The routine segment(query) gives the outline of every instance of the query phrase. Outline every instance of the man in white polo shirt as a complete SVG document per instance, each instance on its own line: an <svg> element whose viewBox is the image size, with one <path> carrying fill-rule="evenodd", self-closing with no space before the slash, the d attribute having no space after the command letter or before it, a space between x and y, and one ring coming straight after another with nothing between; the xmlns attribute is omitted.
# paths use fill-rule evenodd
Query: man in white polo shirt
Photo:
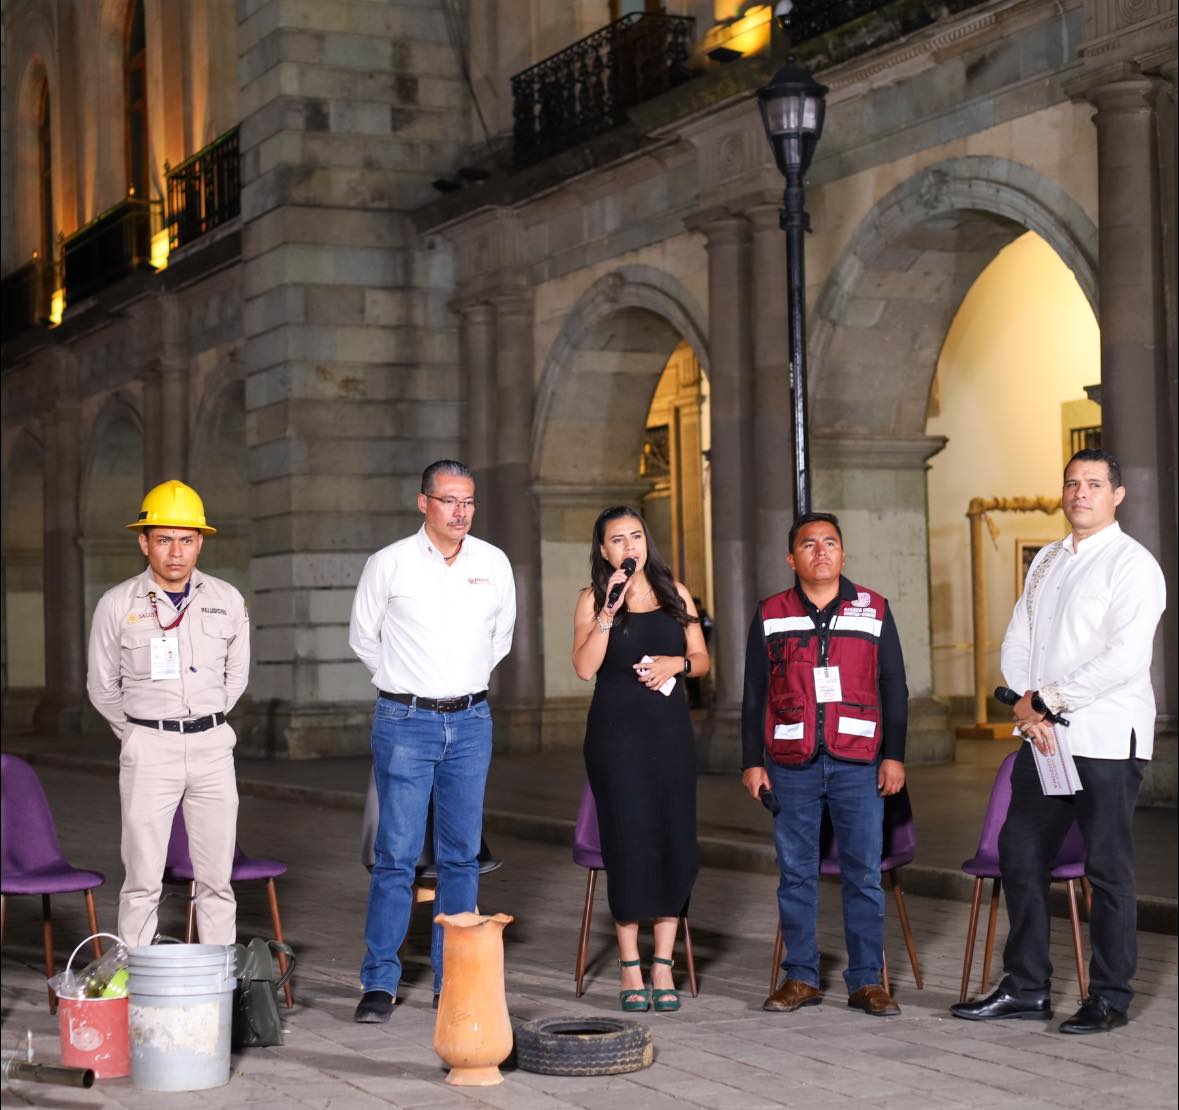
<svg viewBox="0 0 1179 1110"><path fill-rule="evenodd" d="M1026 739L1013 766L1011 803L998 845L1010 925L1004 956L1005 978L988 998L950 1007L955 1016L974 1021L1051 1018L1048 891L1050 866L1075 819L1086 842L1086 871L1093 889L1090 937L1092 952L1088 995L1078 1011L1059 1026L1064 1034L1094 1034L1125 1025L1137 960L1133 815L1146 764L1152 755L1156 712L1150 674L1153 640L1165 603L1164 576L1152 553L1119 529L1115 511L1127 494L1116 458L1098 448L1077 451L1065 469L1061 506L1072 534L1042 549L1032 564L1002 645L1001 667L1009 687L1023 694L1013 709L1014 723ZM1030 744L1049 754L1057 741L1049 714L1068 718L1067 739L1083 789L1073 796L1044 795Z"/></svg>
<svg viewBox="0 0 1179 1110"><path fill-rule="evenodd" d="M421 853L431 795L434 803L434 856L438 873L436 910L447 915L476 909L484 790L492 746L492 720L486 692L491 672L510 649L516 612L513 572L503 551L469 534L476 506L474 481L467 467L452 460L439 460L424 470L417 505L425 520L420 531L371 555L361 576L353 604L348 643L369 670L378 692L371 737L374 773L380 810L365 932L366 952L360 974L364 994L355 1011L356 1022L388 1022L393 1010L402 970L398 953L409 925L415 867ZM435 994L441 988L441 948L436 925L432 956Z"/></svg>

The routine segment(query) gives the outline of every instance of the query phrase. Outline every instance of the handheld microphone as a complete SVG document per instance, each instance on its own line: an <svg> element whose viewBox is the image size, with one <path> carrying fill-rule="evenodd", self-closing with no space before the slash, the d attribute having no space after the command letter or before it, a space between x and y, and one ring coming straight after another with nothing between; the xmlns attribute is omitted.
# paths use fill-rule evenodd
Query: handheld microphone
<svg viewBox="0 0 1179 1110"><path fill-rule="evenodd" d="M770 813L774 817L778 816L781 810L780 804L773 793L769 788L762 786L759 791L759 799L763 805Z"/></svg>
<svg viewBox="0 0 1179 1110"><path fill-rule="evenodd" d="M1013 706L1017 704L1021 696L1016 691L1004 686L999 686L994 689L994 697L1003 704ZM1045 706L1043 711L1046 719L1052 723L1068 727L1070 722L1060 715L1054 713ZM1039 706L1034 706L1039 712Z"/></svg>
<svg viewBox="0 0 1179 1110"><path fill-rule="evenodd" d="M609 594L607 599L606 608L613 608L622 592L626 583L620 582L614 585ZM637 568L637 564L635 558L627 557L622 561L620 569L622 569L628 579L632 576Z"/></svg>

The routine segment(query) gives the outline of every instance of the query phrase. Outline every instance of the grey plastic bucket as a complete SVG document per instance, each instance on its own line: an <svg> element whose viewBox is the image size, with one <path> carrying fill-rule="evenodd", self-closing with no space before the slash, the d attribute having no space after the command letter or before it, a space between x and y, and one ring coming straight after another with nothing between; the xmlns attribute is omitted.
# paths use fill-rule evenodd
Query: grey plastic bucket
<svg viewBox="0 0 1179 1110"><path fill-rule="evenodd" d="M201 944L167 944L130 949L128 953L132 1084L137 1088L162 1091L195 1091L224 1085L229 1080L233 990L236 986L234 950L228 946Z"/></svg>

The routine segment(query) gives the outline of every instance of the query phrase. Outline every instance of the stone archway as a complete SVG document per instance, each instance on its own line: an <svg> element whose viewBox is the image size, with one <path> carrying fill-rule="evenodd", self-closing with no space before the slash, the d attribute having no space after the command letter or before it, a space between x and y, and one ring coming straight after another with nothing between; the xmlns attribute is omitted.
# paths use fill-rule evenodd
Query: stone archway
<svg viewBox="0 0 1179 1110"><path fill-rule="evenodd" d="M902 637L913 704L909 753L915 762L952 759L952 746L944 712L933 700L925 465L945 441L925 434L929 392L944 339L964 296L997 252L1030 229L1047 241L1072 270L1090 303L1096 307L1097 227L1064 190L1028 167L993 157L962 157L935 164L914 175L883 198L862 221L825 282L811 314L811 420L817 506L831 506L841 513L851 576L861 575L890 597ZM876 539L887 532L886 553L878 554Z"/></svg>
<svg viewBox="0 0 1179 1110"><path fill-rule="evenodd" d="M203 499L209 519L218 530L203 548L200 564L202 570L231 582L250 601L249 489L245 410L245 384L242 378L232 378L211 386L199 407L199 418L193 433L189 471L191 483Z"/></svg>
<svg viewBox="0 0 1179 1110"><path fill-rule="evenodd" d="M90 435L80 494L81 547L83 552L85 591L84 606L87 634L95 605L104 591L140 571L144 564L133 535L124 526L134 519L144 494L144 433L139 413L126 398L115 396L110 399L99 413Z"/></svg>
<svg viewBox="0 0 1179 1110"><path fill-rule="evenodd" d="M709 369L704 314L689 291L671 276L650 266L632 265L611 272L594 283L573 306L546 358L538 389L532 433L532 475L540 516L545 675L545 746L580 743L587 689L569 667L569 623L578 589L585 584L588 541L596 514L607 504L636 502L648 486L637 477L649 405L663 370L676 347L686 341L706 375Z"/></svg>
<svg viewBox="0 0 1179 1110"><path fill-rule="evenodd" d="M29 728L45 683L44 605L44 445L27 429L15 436L5 467L3 497L3 719L6 727Z"/></svg>

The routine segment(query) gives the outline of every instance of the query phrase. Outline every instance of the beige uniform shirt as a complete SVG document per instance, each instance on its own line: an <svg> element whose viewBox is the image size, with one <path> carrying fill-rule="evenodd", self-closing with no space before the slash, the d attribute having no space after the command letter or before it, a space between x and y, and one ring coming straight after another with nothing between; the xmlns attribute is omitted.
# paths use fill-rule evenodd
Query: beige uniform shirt
<svg viewBox="0 0 1179 1110"><path fill-rule="evenodd" d="M186 614L178 626L165 634L160 627L172 624L179 612L153 577L149 569L104 593L95 610L89 639L87 689L92 705L108 720L115 735L122 739L128 716L143 719L187 719L229 712L246 688L249 668L249 618L242 595L231 584L193 569L188 596L180 607ZM176 640L179 652L179 678L152 680L151 640L164 636ZM158 622L149 595L154 593Z"/></svg>

